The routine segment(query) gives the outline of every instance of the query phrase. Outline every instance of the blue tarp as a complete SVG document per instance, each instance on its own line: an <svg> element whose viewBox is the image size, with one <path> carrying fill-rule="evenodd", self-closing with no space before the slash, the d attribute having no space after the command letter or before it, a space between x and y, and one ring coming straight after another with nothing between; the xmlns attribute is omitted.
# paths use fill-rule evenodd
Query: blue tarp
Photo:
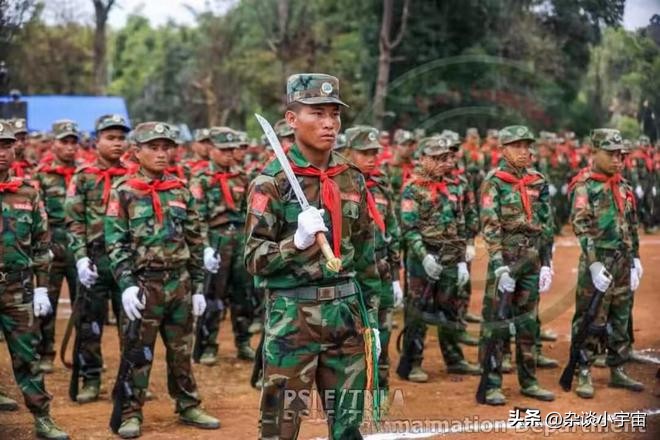
<svg viewBox="0 0 660 440"><path fill-rule="evenodd" d="M27 123L30 131L49 131L54 121L60 119L70 119L77 122L81 130L93 132L95 120L100 116L106 114L121 114L129 121L125 102L122 97L112 96L82 96L60 95L37 95L35 96L22 96L21 101L27 102Z"/></svg>

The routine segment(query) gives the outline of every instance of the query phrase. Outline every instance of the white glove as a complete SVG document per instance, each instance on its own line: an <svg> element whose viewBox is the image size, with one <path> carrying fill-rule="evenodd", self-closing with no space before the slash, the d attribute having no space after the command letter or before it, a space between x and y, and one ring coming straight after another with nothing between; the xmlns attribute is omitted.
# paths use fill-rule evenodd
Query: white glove
<svg viewBox="0 0 660 440"><path fill-rule="evenodd" d="M403 292L399 281L394 281L392 284L394 299L394 308L399 308L403 303Z"/></svg>
<svg viewBox="0 0 660 440"><path fill-rule="evenodd" d="M381 343L379 335L379 329L375 328L372 328L373 332L372 334L375 340L376 350L376 359L380 359L381 349Z"/></svg>
<svg viewBox="0 0 660 440"><path fill-rule="evenodd" d="M140 310L144 310L145 306L144 297L142 303L138 298L138 293L140 289L136 286L132 286L125 289L122 293L122 303L124 311L131 322L132 320L139 319L142 317Z"/></svg>
<svg viewBox="0 0 660 440"><path fill-rule="evenodd" d="M434 280L438 280L443 268L441 264L439 264L434 256L428 253L424 258L422 262L423 267L428 277Z"/></svg>
<svg viewBox="0 0 660 440"><path fill-rule="evenodd" d="M564 196L565 195L568 193L568 184L564 184L564 186L563 184L561 188L561 192Z"/></svg>
<svg viewBox="0 0 660 440"><path fill-rule="evenodd" d="M468 264L464 262L460 262L457 266L458 270L458 280L457 284L460 288L461 287L468 283L470 276L467 265Z"/></svg>
<svg viewBox="0 0 660 440"><path fill-rule="evenodd" d="M203 294L193 294L192 297L192 310L193 316L197 317L201 316L204 312L207 306L205 298Z"/></svg>
<svg viewBox="0 0 660 440"><path fill-rule="evenodd" d="M45 316L51 313L52 307L48 295L46 287L36 287L33 292L33 309L35 317L40 317Z"/></svg>
<svg viewBox="0 0 660 440"><path fill-rule="evenodd" d="M298 226L294 236L294 245L299 250L305 250L314 244L315 238L317 232L326 232L328 230L324 223L323 218L324 210L313 207L309 207L298 215Z"/></svg>
<svg viewBox="0 0 660 440"><path fill-rule="evenodd" d="M539 292L542 293L546 292L550 289L553 275L553 271L551 267L546 266L542 266L540 270L539 277Z"/></svg>
<svg viewBox="0 0 660 440"><path fill-rule="evenodd" d="M643 276L643 268L641 262L642 261L638 258L634 258L634 266L637 272L638 277L640 282Z"/></svg>
<svg viewBox="0 0 660 440"><path fill-rule="evenodd" d="M219 252L217 255L214 249L210 247L206 247L204 250L204 254L203 257L205 269L209 272L214 274L218 272L220 265L221 260Z"/></svg>
<svg viewBox="0 0 660 440"><path fill-rule="evenodd" d="M473 245L467 245L466 248L465 257L465 261L467 262L471 262L474 258L476 255L476 247Z"/></svg>
<svg viewBox="0 0 660 440"><path fill-rule="evenodd" d="M653 186L651 191L653 196L655 197L657 194L656 186Z"/></svg>
<svg viewBox="0 0 660 440"><path fill-rule="evenodd" d="M606 292L610 285L612 281L612 277L609 273L605 268L601 262L595 262L590 265L589 269L591 273L592 281L595 288L602 292Z"/></svg>
<svg viewBox="0 0 660 440"><path fill-rule="evenodd" d="M630 288L632 292L634 292L638 289L640 282L639 274L638 273L637 269L633 267L630 271Z"/></svg>
<svg viewBox="0 0 660 440"><path fill-rule="evenodd" d="M554 197L557 193L557 189L553 184L549 184L548 188L550 197Z"/></svg>
<svg viewBox="0 0 660 440"><path fill-rule="evenodd" d="M89 257L84 257L77 260L76 264L78 276L80 283L89 289L93 286L98 278L98 274L95 268Z"/></svg>
<svg viewBox="0 0 660 440"><path fill-rule="evenodd" d="M635 188L635 193L639 199L642 199L644 196L644 192L641 186L639 185L638 184Z"/></svg>
<svg viewBox="0 0 660 440"><path fill-rule="evenodd" d="M505 292L510 293L514 291L516 286L516 281L510 275L510 269L506 266L505 266L496 271L496 276L500 273L498 285L498 290L503 293Z"/></svg>

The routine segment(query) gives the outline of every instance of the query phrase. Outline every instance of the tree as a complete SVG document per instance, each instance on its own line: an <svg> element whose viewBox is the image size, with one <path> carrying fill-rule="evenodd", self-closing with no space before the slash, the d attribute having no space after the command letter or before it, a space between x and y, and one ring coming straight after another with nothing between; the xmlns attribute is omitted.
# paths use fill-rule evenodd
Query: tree
<svg viewBox="0 0 660 440"><path fill-rule="evenodd" d="M94 6L95 16L95 25L93 51L94 55L93 69L94 79L94 87L96 95L101 95L105 94L108 80L108 73L106 53L107 51L107 45L106 26L110 11L115 3L115 0L92 0Z"/></svg>

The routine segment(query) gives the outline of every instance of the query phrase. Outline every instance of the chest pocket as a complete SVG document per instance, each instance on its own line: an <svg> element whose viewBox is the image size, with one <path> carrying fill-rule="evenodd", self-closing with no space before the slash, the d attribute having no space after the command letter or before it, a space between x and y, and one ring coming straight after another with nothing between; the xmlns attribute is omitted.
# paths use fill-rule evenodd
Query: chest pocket
<svg viewBox="0 0 660 440"><path fill-rule="evenodd" d="M500 207L502 218L511 220L517 218L522 215L523 211L522 202L519 195L517 191L512 190L509 192L504 194L500 193L501 196L500 201Z"/></svg>
<svg viewBox="0 0 660 440"><path fill-rule="evenodd" d="M152 236L154 233L154 227L156 219L151 200L148 196L146 198L135 201L130 205L128 214L129 218L129 224L132 236Z"/></svg>
<svg viewBox="0 0 660 440"><path fill-rule="evenodd" d="M359 216L359 204L355 202L351 201L344 201L342 204L342 216L352 219L357 219Z"/></svg>
<svg viewBox="0 0 660 440"><path fill-rule="evenodd" d="M185 208L183 208L183 202L175 201L170 201L167 208L168 212L168 217L171 223L172 228L174 233L179 234L183 233L184 224L187 219L187 213Z"/></svg>
<svg viewBox="0 0 660 440"><path fill-rule="evenodd" d="M31 211L27 210L17 209L6 210L3 216L8 220L5 225L9 224L9 226L14 232L18 241L24 241L29 240L33 222Z"/></svg>

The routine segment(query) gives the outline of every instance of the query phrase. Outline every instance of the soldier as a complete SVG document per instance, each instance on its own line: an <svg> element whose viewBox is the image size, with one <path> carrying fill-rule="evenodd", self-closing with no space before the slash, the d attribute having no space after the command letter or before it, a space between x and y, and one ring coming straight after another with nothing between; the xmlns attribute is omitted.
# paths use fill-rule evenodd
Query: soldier
<svg viewBox="0 0 660 440"><path fill-rule="evenodd" d="M576 292L576 310L573 320L573 338L585 315L595 289L605 293L591 327L606 329L605 335L591 334L582 348L586 353L587 361L579 364L577 395L583 398L593 398L594 392L590 369L594 354L604 345L607 349L606 365L611 369L609 386L638 391L643 391L643 384L629 377L622 367L628 359L630 346L628 328L633 293L637 288L643 271L639 255L639 244L633 191L629 184L620 175L623 165L623 140L618 130L608 129L595 129L591 135L594 152L592 167L574 178L571 184L571 222L582 251L578 271L578 286Z"/></svg>
<svg viewBox="0 0 660 440"><path fill-rule="evenodd" d="M41 357L40 368L46 373L50 373L54 370L53 362L55 354L54 344L55 338L55 324L57 316L58 304L64 278L66 278L71 304L75 303L76 291L76 266L74 256L70 246L70 239L65 222L65 201L67 188L76 169L75 164L75 154L78 146L79 132L77 124L73 121L67 120L60 120L53 123L52 131L55 139L52 148L53 160L46 162L42 162L36 170L36 182L43 198L48 216L49 229L51 236L51 250L54 255L49 276L48 293L53 309L53 313L41 319L42 338L37 349Z"/></svg>
<svg viewBox="0 0 660 440"><path fill-rule="evenodd" d="M28 159L26 151L27 145L27 137L28 133L26 120L22 118L17 118L9 121L12 126L13 131L16 138L16 142L14 147L15 155L15 159L12 165L12 172L17 177L25 177L29 178L36 165L37 164Z"/></svg>
<svg viewBox="0 0 660 440"><path fill-rule="evenodd" d="M280 119L282 120L277 121L273 128L281 144L285 151L288 151L290 147L291 147L295 140L294 136L294 132L290 126L287 123L285 119Z"/></svg>
<svg viewBox="0 0 660 440"><path fill-rule="evenodd" d="M426 382L429 376L421 367L427 323L436 325L442 353L448 372L456 374L480 374L480 368L465 361L458 339L463 327L460 323L461 315L458 309L460 303L458 299L459 291L469 279L466 257L467 236L462 183L451 175L455 165L455 150L450 150L448 141L438 135L420 140L419 150L421 157L417 174L403 189L401 204L401 221L403 237L408 249L406 265L409 297L407 298L403 350L397 372L401 378L415 382Z"/></svg>
<svg viewBox="0 0 660 440"><path fill-rule="evenodd" d="M543 175L530 167L530 146L535 140L530 130L523 126L510 126L502 129L499 134L503 159L498 167L489 172L482 185L480 193L481 207L480 215L483 234L489 256L488 270L482 315L484 319L481 329L480 354L482 365L488 365L486 388L486 403L490 405L503 405L506 401L501 389L502 380L501 371L502 353L498 351L496 358L497 368L490 368L490 360L484 359L487 339L503 339L506 345L509 339L509 328L496 321L496 311L502 298L501 293L511 293L511 304L507 307L515 329L515 338L518 379L522 394L539 400L548 401L554 400L554 394L540 387L535 376L537 352L535 346L538 336L538 309L539 293L549 290L552 279L551 263L553 236L551 212L549 202L548 186Z"/></svg>
<svg viewBox="0 0 660 440"><path fill-rule="evenodd" d="M210 130L207 128L204 128L195 130L191 149L193 153L193 157L185 162L186 174L192 177L197 173L207 168L209 164L209 150L212 146L212 143L210 139Z"/></svg>
<svg viewBox="0 0 660 440"><path fill-rule="evenodd" d="M50 256L48 248L48 235L46 213L39 192L24 179L13 175L10 171L14 155L13 147L16 141L12 125L7 121L0 121L0 203L2 207L3 226L0 247L0 330L5 335L15 378L23 394L25 403L35 419L35 429L37 436L49 439L68 439L68 435L55 425L49 414L51 396L46 391L42 374L38 365L39 358L36 349L40 336L39 319L52 311L47 291ZM17 403L0 393L0 410L17 410ZM33 275L38 287L33 289Z"/></svg>
<svg viewBox="0 0 660 440"><path fill-rule="evenodd" d="M138 146L135 154L141 167L134 176L122 176L113 184L107 208L104 229L111 268L122 292L122 327L125 338L129 320L142 319L138 343L150 356L145 356L149 361L133 368L126 382L132 390L127 401L122 402L122 422L117 434L126 439L141 436L142 412L156 337L160 332L167 352L168 391L176 403L176 410L182 422L201 428L218 429L219 421L203 412L191 366L193 316L200 316L206 307L202 287L204 273L203 264L203 242L198 215L189 191L180 179L164 173L167 163L167 151L176 147L174 135L166 123L148 122L137 125L134 134Z"/></svg>
<svg viewBox="0 0 660 440"><path fill-rule="evenodd" d="M212 292L206 292L207 296L221 303L230 304L232 325L238 359L253 360L255 353L249 344L250 334L248 330L253 318L250 300L252 296L251 280L245 269L243 261L245 239L244 235L246 192L248 183L246 173L234 164L234 152L239 143L238 133L227 127L212 127L210 136L213 146L210 152L211 164L206 170L197 174L191 183L191 191L194 197L202 224L202 233L205 241L204 260L207 271L218 274L212 280ZM205 365L214 365L217 361L218 344L217 339L222 311L222 307L214 307L212 311L204 316L209 333L202 346L206 348L199 361ZM220 261L224 262L218 271L217 266Z"/></svg>
<svg viewBox="0 0 660 440"><path fill-rule="evenodd" d="M392 200L392 191L387 178L377 167L377 156L381 147L378 141L378 130L374 128L365 126L358 126L346 130L347 158L361 170L365 177L368 190L367 199L367 205L370 217L376 226L376 244L375 249L376 261L381 281L378 311L378 328L380 337L381 353L378 364L379 374L379 384L383 389L388 390L389 372L389 355L388 348L392 330L393 314L394 308L400 306L403 300L403 293L399 279L399 274L401 266L400 247L400 231Z"/></svg>
<svg viewBox="0 0 660 440"><path fill-rule="evenodd" d="M394 155L390 161L383 164L385 173L389 177L391 186L393 191L393 200L397 217L400 217L400 207L401 193L405 185L412 177L415 164L413 158L416 148L417 143L412 132L401 129L397 129L394 135L395 150Z"/></svg>
<svg viewBox="0 0 660 440"><path fill-rule="evenodd" d="M365 181L360 171L339 155L332 152L340 126L340 106L346 106L339 98L338 79L324 74L296 74L288 78L286 122L294 129L295 141L287 156L311 206L303 212L279 163L272 161L251 184L248 197L247 240L245 258L248 271L255 276L255 285L267 288L269 292L264 345L264 385L261 399L260 438L297 439L302 414L310 409L309 392L314 383L324 403L331 439L362 439L359 429L362 419L366 376L365 363L376 374L374 360L378 355L378 338L370 328L375 326L380 282L374 258L374 230L368 214ZM326 233L334 255L342 260L339 272L331 271L317 241L317 233ZM352 398L341 398L351 392Z"/></svg>
<svg viewBox="0 0 660 440"><path fill-rule="evenodd" d="M95 122L97 157L95 161L77 169L68 188L65 205L66 221L72 240L71 249L74 255L81 290L77 299L80 303L75 305L80 321L77 329L80 351L73 354L80 359L80 373L83 378L83 387L74 399L81 405L98 399L103 363L101 349L101 343L104 322L107 315L107 304L110 299L115 316L120 316L121 304L121 292L111 272L105 246L103 221L111 189L112 183L128 173L128 169L119 161L125 149L126 135L131 129L122 115L103 115Z"/></svg>
<svg viewBox="0 0 660 440"><path fill-rule="evenodd" d="M479 198L479 190L485 174L486 164L484 155L481 151L480 144L480 136L477 128L467 128L465 140L460 149L458 158L462 166L465 170L466 176L473 192Z"/></svg>

